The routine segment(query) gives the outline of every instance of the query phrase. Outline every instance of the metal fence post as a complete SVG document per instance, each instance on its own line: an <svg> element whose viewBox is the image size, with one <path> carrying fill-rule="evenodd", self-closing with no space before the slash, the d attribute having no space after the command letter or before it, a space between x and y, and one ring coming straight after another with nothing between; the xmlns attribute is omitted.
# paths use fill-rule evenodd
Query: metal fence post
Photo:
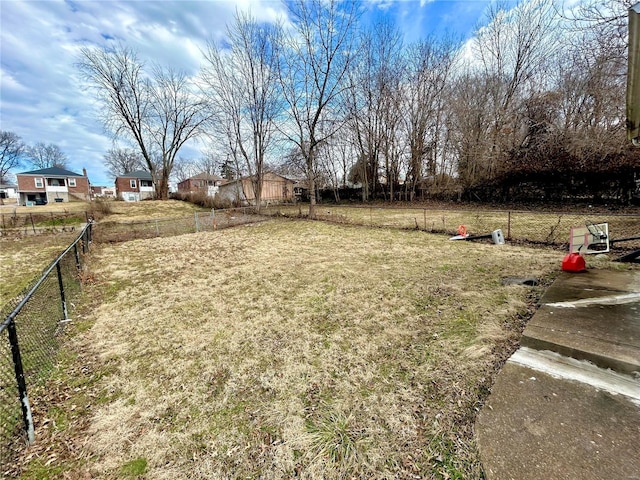
<svg viewBox="0 0 640 480"><path fill-rule="evenodd" d="M508 214L507 233L506 239L511 239L511 235L510 231L511 227L511 213L509 210Z"/></svg>
<svg viewBox="0 0 640 480"><path fill-rule="evenodd" d="M21 357L19 347L17 334L15 324L15 320L12 318L7 327L12 354L16 379L24 424L29 444L35 442L35 434L32 415L30 405L28 398L26 385Z"/></svg>
<svg viewBox="0 0 640 480"><path fill-rule="evenodd" d="M75 243L74 246L74 252L75 256L76 264L77 269L80 270L81 268L80 257L79 252L77 247L77 243Z"/></svg>
<svg viewBox="0 0 640 480"><path fill-rule="evenodd" d="M194 217L195 231L198 232L199 232L199 229L198 216L197 212L194 212Z"/></svg>
<svg viewBox="0 0 640 480"><path fill-rule="evenodd" d="M59 286L64 317L63 320L68 320L68 314L66 301L63 280L60 264L59 260L56 264L57 275Z"/></svg>

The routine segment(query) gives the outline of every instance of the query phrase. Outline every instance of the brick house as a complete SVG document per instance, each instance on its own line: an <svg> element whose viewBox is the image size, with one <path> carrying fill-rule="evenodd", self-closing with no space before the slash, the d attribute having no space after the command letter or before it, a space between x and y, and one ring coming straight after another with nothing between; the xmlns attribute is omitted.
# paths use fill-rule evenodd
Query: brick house
<svg viewBox="0 0 640 480"><path fill-rule="evenodd" d="M155 197L155 189L153 179L150 173L146 171L139 170L116 177L115 182L115 189L117 198L120 198L125 201L132 202L139 201Z"/></svg>
<svg viewBox="0 0 640 480"><path fill-rule="evenodd" d="M205 173L201 173L199 174L181 181L177 185L178 192L187 193L195 193L202 192L211 197L215 196L218 190L218 187L226 182L223 178L217 175L212 175Z"/></svg>
<svg viewBox="0 0 640 480"><path fill-rule="evenodd" d="M272 172L264 173L262 187L262 203L271 202L289 202L294 200L294 181ZM222 201L228 201L240 205L251 205L255 204L255 193L254 193L252 177L247 176L230 182L220 186L216 198Z"/></svg>
<svg viewBox="0 0 640 480"><path fill-rule="evenodd" d="M20 173L16 175L18 187L18 200L19 204L24 205L45 204L51 202L67 202L75 200L90 201L90 184L85 170L82 175L59 167L51 167L43 169Z"/></svg>
<svg viewBox="0 0 640 480"><path fill-rule="evenodd" d="M92 185L90 187L92 198L116 198L115 187L98 186Z"/></svg>

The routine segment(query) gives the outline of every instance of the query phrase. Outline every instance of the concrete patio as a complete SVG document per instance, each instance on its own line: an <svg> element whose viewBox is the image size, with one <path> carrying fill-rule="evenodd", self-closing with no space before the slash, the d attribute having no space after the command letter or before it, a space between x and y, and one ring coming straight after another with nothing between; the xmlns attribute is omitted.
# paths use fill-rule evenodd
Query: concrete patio
<svg viewBox="0 0 640 480"><path fill-rule="evenodd" d="M562 273L541 299L541 305L524 332L520 349L510 358L497 378L490 395L477 420L476 431L481 458L487 480L566 479L640 479L640 336L640 269L626 271L594 270L577 274Z"/></svg>

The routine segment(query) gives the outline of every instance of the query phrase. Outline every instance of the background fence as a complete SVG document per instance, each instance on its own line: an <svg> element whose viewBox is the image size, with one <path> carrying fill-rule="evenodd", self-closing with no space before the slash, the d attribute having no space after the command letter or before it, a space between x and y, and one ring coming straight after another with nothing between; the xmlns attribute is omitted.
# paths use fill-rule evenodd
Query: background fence
<svg viewBox="0 0 640 480"><path fill-rule="evenodd" d="M640 215L632 214L521 211L515 210L473 210L424 207L354 206L317 205L316 216L318 220L349 224L389 228L416 229L428 232L454 235L460 225L464 225L470 235L490 234L494 230L501 229L505 238L512 242L534 243L552 246L568 245L570 228L593 223L608 223L611 240L640 236ZM254 207L243 207L196 212L189 216L122 222L99 222L94 232L96 242L117 242L139 239L169 236L213 230L262 221L272 217L308 217L309 204L298 203L265 206L257 213ZM613 245L617 251L640 249L640 239Z"/></svg>
<svg viewBox="0 0 640 480"><path fill-rule="evenodd" d="M267 220L270 216L256 213L254 207L240 207L227 209L213 209L203 212L196 212L188 216L131 221L119 222L102 221L97 224L94 233L94 240L99 243L119 242L137 239L172 236L176 235L221 229L239 225Z"/></svg>
<svg viewBox="0 0 640 480"><path fill-rule="evenodd" d="M73 242L23 293L12 300L0 310L2 322L0 326L0 464L7 463L19 447L29 441L33 441L33 423L28 420L32 415L26 391L44 381L54 366L63 328L69 317L70 306L77 300L81 290L80 274L83 267L84 255L88 250L92 237L92 224L88 223Z"/></svg>
<svg viewBox="0 0 640 480"><path fill-rule="evenodd" d="M84 263L83 255L87 250L91 240L107 243L208 231L267 220L272 217L308 217L308 205L299 203L264 207L257 213L253 207L244 207L196 212L188 216L125 222L101 222L94 226L89 222L73 243L60 255L30 287L0 310L0 360L0 463L5 463L19 445L28 439L27 405L21 401L27 388L43 381L54 366L63 327L68 317L68 307L80 293L80 273ZM470 210L424 207L356 206L317 205L318 220L386 228L417 229L432 233L455 234L460 224L472 235L487 234L501 228L505 237L512 242L531 242L549 245L562 246L568 244L569 228L592 223L608 223L612 240L640 235L640 215L633 214L540 212L497 210ZM615 245L622 250L640 249L640 239ZM35 219L31 214L22 226L13 228L36 228ZM19 387L26 387L19 393Z"/></svg>
<svg viewBox="0 0 640 480"><path fill-rule="evenodd" d="M18 213L14 212L4 212L0 213L0 235L7 236L14 236L47 233L61 231L66 231L79 230L82 223L89 222L90 217L89 212L85 211L73 212L53 212L41 213L37 211L26 213Z"/></svg>
<svg viewBox="0 0 640 480"><path fill-rule="evenodd" d="M501 229L505 238L513 242L526 242L557 246L568 244L570 228L584 226L591 223L609 223L609 236L614 240L640 235L640 215L634 214L555 212L542 212L507 210L471 210L435 208L372 206L337 206L317 205L316 215L319 220L368 226L409 229L417 229L429 232L454 235L460 225L464 225L470 235L490 234L494 230ZM265 209L262 214L293 216L308 216L308 204L274 206ZM627 250L640 248L640 240L615 244L616 249Z"/></svg>

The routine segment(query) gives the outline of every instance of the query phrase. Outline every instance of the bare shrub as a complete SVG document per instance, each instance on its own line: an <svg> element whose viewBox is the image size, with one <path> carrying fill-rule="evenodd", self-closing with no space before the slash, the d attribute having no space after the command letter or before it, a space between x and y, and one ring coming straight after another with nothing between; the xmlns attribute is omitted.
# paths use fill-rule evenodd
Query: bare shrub
<svg viewBox="0 0 640 480"><path fill-rule="evenodd" d="M112 215L114 213L112 205L110 200L106 200L101 198L96 198L91 204L90 212L93 218L96 219L102 218L108 215Z"/></svg>
<svg viewBox="0 0 640 480"><path fill-rule="evenodd" d="M184 201L205 208L214 208L218 209L231 208L235 206L232 202L226 199L220 199L216 197L212 197L203 192L176 192L172 194L174 199Z"/></svg>

